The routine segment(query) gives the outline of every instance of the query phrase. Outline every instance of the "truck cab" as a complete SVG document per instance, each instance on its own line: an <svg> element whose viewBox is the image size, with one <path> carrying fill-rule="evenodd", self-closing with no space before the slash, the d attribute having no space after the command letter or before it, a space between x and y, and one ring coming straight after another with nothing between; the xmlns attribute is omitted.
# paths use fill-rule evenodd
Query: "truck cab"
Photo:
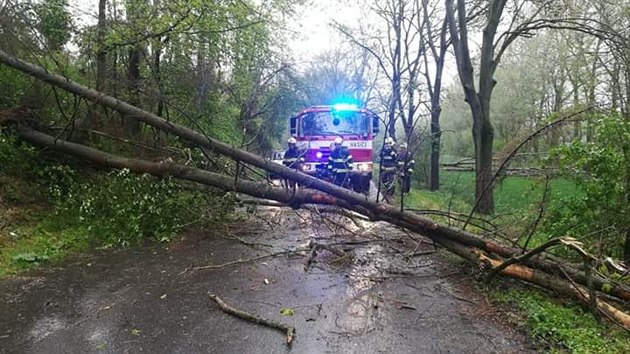
<svg viewBox="0 0 630 354"><path fill-rule="evenodd" d="M338 104L327 106L314 106L303 110L290 119L290 134L297 140L299 148L304 152L304 161L302 165L302 172L321 178L326 178L326 167L335 138L339 137L343 138L343 146L348 149L353 159L350 176L352 189L361 193L368 193L370 188L370 182L372 178L373 162L373 141L379 129L379 120L377 115L367 109L347 104Z"/></svg>

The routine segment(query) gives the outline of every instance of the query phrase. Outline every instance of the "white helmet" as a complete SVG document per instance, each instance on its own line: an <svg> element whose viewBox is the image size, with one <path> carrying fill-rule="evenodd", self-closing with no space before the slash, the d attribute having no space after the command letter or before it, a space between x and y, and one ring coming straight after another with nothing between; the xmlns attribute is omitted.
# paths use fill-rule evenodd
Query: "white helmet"
<svg viewBox="0 0 630 354"><path fill-rule="evenodd" d="M406 142L404 142L400 144L400 148L402 148L407 149L408 145Z"/></svg>
<svg viewBox="0 0 630 354"><path fill-rule="evenodd" d="M297 140L293 137L292 137L288 139L287 143L290 144L296 144L297 142Z"/></svg>
<svg viewBox="0 0 630 354"><path fill-rule="evenodd" d="M334 141L334 144L336 145L340 145L344 142L343 141L342 137L336 137Z"/></svg>
<svg viewBox="0 0 630 354"><path fill-rule="evenodd" d="M385 145L390 145L390 146L394 144L394 140L390 137L387 137L385 140Z"/></svg>

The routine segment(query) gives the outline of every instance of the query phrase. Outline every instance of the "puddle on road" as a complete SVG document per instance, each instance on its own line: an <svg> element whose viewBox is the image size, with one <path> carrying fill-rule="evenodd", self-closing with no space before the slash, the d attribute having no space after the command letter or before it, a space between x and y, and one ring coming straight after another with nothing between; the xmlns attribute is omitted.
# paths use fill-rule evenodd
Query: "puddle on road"
<svg viewBox="0 0 630 354"><path fill-rule="evenodd" d="M29 332L31 338L34 342L38 342L48 336L66 327L66 322L60 317L56 315L52 315L41 318L36 321Z"/></svg>
<svg viewBox="0 0 630 354"><path fill-rule="evenodd" d="M298 248L308 248L311 242L332 245L337 248L351 248L351 256L344 259L324 250L318 251L314 268L323 270L327 274L346 274L344 296L335 306L335 325L338 331L347 334L364 334L387 325L390 321L388 312L381 310L386 297L379 288L380 283L388 278L388 270L395 268L402 269L418 262L406 260L401 254L392 254L384 244L393 239L405 237L404 233L387 223L363 221L360 216L350 217L342 215L339 208L331 206L317 206L307 210L292 210L285 208L264 207L256 209L256 220L267 220L273 231L275 225L291 239Z"/></svg>

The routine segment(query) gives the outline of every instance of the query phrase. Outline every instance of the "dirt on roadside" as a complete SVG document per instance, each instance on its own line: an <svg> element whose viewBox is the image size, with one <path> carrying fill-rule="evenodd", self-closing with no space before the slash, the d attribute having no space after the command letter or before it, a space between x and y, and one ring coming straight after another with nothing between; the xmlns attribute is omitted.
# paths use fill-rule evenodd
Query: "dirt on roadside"
<svg viewBox="0 0 630 354"><path fill-rule="evenodd" d="M374 223L338 216L332 208L295 211L285 208L263 207L245 221L213 230L186 233L170 245L151 245L139 248L90 255L56 268L39 271L0 281L0 353L314 353L520 353L535 352L527 337L502 322L481 294L477 293L458 267L434 250L430 241L383 223ZM207 294L214 293L233 307L294 326L298 332L289 347L282 332L242 320L222 312ZM306 270L310 242L325 244L345 253L341 256L321 249ZM238 261L285 252L252 262Z"/></svg>

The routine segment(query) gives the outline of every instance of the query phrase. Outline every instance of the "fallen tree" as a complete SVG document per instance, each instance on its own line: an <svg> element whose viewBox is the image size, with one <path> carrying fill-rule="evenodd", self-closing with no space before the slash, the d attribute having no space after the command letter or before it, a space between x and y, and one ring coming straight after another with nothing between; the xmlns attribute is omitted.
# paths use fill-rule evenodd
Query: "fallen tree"
<svg viewBox="0 0 630 354"><path fill-rule="evenodd" d="M82 86L58 75L52 74L41 68L14 58L0 51L0 61L25 73L124 114L139 121L187 140L199 146L229 157L237 161L250 164L304 185L309 188L294 191L198 169L169 162L153 162L113 155L93 148L59 139L33 129L31 125L22 125L18 116L5 120L3 124L15 126L16 135L33 144L49 147L103 166L115 168L126 168L138 173L147 173L158 176L171 176L257 197L275 200L294 207L309 203L337 205L364 215L373 220L386 221L430 238L452 252L490 271L523 254L520 249L506 246L467 231L439 224L430 219L411 213L405 212L388 205L375 203L364 196L298 172L211 138L181 125L163 119L117 99ZM572 265L563 264L543 253L519 260L520 264L511 264L500 269L500 274L520 279L570 296L587 305L596 304L596 308L630 330L630 316L603 301L597 299L593 290L604 292L626 301L630 299L630 289L596 275L588 267L586 272ZM583 292L574 282L588 287L589 292ZM562 277L556 275L561 268Z"/></svg>

